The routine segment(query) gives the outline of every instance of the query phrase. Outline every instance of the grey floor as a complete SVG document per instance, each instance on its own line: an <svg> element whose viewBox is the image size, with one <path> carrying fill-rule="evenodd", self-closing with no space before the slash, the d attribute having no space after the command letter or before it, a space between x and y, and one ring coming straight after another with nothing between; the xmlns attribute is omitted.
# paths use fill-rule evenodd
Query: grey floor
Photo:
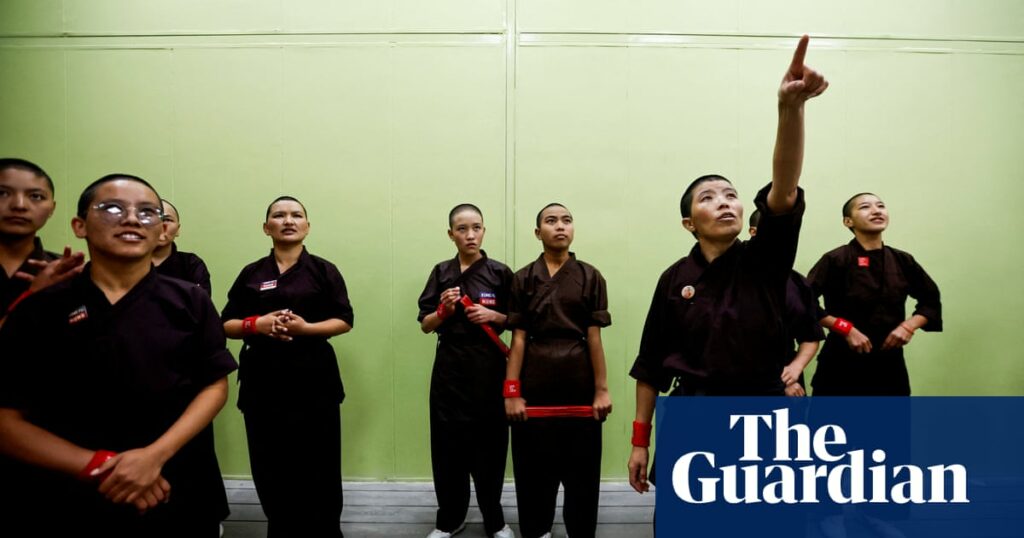
<svg viewBox="0 0 1024 538"><path fill-rule="evenodd" d="M431 483L397 483L345 482L345 505L342 517L342 528L347 538L376 537L403 538L423 538L433 529L436 501ZM602 488L597 536L601 538L653 538L652 520L654 507L654 494L637 495L626 483L604 483ZM251 481L227 480L226 485L232 514L225 523L225 538L263 538L266 533L266 521ZM459 534L460 538L485 538L481 516L473 500L471 504L465 531ZM518 534L518 521L513 484L507 483L502 497L506 520ZM559 497L554 534L555 538L565 538L565 530L561 523L561 494Z"/></svg>

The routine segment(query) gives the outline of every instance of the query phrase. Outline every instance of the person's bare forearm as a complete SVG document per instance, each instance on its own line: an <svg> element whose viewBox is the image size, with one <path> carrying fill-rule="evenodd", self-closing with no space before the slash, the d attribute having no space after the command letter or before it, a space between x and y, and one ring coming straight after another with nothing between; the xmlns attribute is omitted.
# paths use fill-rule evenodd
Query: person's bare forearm
<svg viewBox="0 0 1024 538"><path fill-rule="evenodd" d="M162 435L147 448L156 454L161 462L166 462L210 423L223 407L227 398L228 388L227 377L218 380L201 390L174 424Z"/></svg>
<svg viewBox="0 0 1024 538"><path fill-rule="evenodd" d="M0 408L0 453L28 464L72 475L79 473L89 462L95 450L80 447L26 420L22 412L14 409ZM94 447L99 450L105 447Z"/></svg>
<svg viewBox="0 0 1024 538"><path fill-rule="evenodd" d="M642 381L637 381L636 386L636 408L635 421L645 424L650 424L653 419L654 411L658 393L656 388Z"/></svg>
<svg viewBox="0 0 1024 538"><path fill-rule="evenodd" d="M434 331L439 327L440 327L443 321L435 312L427 315L421 322L421 329L423 333L428 334Z"/></svg>
<svg viewBox="0 0 1024 538"><path fill-rule="evenodd" d="M796 202L797 190L802 169L804 149L804 106L802 102L794 105L779 104L777 135L774 151L772 185L768 198L768 205L772 212L778 214L787 212L792 209Z"/></svg>
<svg viewBox="0 0 1024 538"><path fill-rule="evenodd" d="M823 93L828 88L828 83L820 73L804 65L804 59L810 39L805 35L800 40L794 53L791 63L784 76L778 92L778 125L773 160L772 186L769 192L767 202L769 210L774 214L781 214L790 211L796 203L797 193L804 157L805 128L804 121L804 105L806 101Z"/></svg>
<svg viewBox="0 0 1024 538"><path fill-rule="evenodd" d="M815 355L819 347L819 343L815 340L810 342L802 342L799 344L797 353L793 360L791 361L790 366L797 369L800 373L803 371Z"/></svg>
<svg viewBox="0 0 1024 538"><path fill-rule="evenodd" d="M308 323L303 332L303 336L323 337L328 338L349 332L353 327L343 320L336 318L332 318L320 322Z"/></svg>
<svg viewBox="0 0 1024 538"><path fill-rule="evenodd" d="M519 380L524 355L526 338L526 332L520 329L514 329L513 334L512 341L506 367L506 379L511 380Z"/></svg>
<svg viewBox="0 0 1024 538"><path fill-rule="evenodd" d="M594 374L595 391L608 391L606 360L600 333L600 327L593 326L588 328L588 337L587 341L589 353Z"/></svg>

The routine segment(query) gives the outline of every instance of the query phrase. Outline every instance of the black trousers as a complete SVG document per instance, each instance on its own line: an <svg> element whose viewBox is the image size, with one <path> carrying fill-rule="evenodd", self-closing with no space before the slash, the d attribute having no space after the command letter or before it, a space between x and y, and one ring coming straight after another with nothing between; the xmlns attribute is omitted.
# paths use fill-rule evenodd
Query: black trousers
<svg viewBox="0 0 1024 538"><path fill-rule="evenodd" d="M508 447L508 426L503 418L490 422L449 422L437 420L431 420L431 458L435 490L438 504L436 519L436 529L451 533L464 522L467 514L470 497L470 477L475 485L477 501L483 517L485 532L490 535L502 529L506 525L501 504L501 500Z"/></svg>
<svg viewBox="0 0 1024 538"><path fill-rule="evenodd" d="M341 477L341 443L340 406L334 405L286 409L244 409L244 415L251 467L255 488L268 522L268 538L317 537L341 538L340 520L343 504L343 495Z"/></svg>
<svg viewBox="0 0 1024 538"><path fill-rule="evenodd" d="M595 537L599 502L602 441L601 422L590 419L551 419L535 419L513 424L511 429L512 451L521 534L522 538L536 538L551 530L554 520L557 494L560 483L564 489L563 517L568 535L573 538L591 538Z"/></svg>

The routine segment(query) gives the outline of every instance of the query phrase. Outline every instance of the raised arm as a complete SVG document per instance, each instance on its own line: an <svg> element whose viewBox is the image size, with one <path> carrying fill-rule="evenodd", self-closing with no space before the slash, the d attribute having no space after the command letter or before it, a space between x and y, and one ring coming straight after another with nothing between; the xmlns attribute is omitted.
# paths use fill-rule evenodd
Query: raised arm
<svg viewBox="0 0 1024 538"><path fill-rule="evenodd" d="M828 83L822 75L804 64L809 38L805 34L799 42L789 67L784 76L778 92L778 104L779 114L777 135L773 161L772 187L768 196L768 207L775 214L785 213L792 209L796 201L798 184L802 168L804 144L804 102L821 94L827 89Z"/></svg>

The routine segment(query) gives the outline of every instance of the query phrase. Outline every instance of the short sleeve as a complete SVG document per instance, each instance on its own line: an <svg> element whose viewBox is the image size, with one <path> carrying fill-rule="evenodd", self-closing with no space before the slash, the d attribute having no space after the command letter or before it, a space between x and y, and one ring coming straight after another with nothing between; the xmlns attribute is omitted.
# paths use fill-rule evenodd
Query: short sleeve
<svg viewBox="0 0 1024 538"><path fill-rule="evenodd" d="M663 363L668 354L667 335L664 334L666 301L668 282L667 275L663 275L659 281L653 296L651 302L642 333L639 353L630 371L630 376L653 387L660 392L667 392L671 386L672 376L665 370Z"/></svg>
<svg viewBox="0 0 1024 538"><path fill-rule="evenodd" d="M795 317L792 321L792 336L798 342L816 342L824 339L824 332L819 322L818 307L810 287L802 276L794 273L790 285L787 289L787 301L791 300L795 301L794 309Z"/></svg>
<svg viewBox="0 0 1024 538"><path fill-rule="evenodd" d="M439 278L439 266L435 265L427 279L423 290L419 298L418 303L419 310L417 318L417 322L422 322L425 317L434 312L435 312L440 302L441 286Z"/></svg>
<svg viewBox="0 0 1024 538"><path fill-rule="evenodd" d="M193 281L201 288L206 291L207 295L212 297L212 291L211 276L207 267L203 260L199 256L194 256L194 264L192 269Z"/></svg>
<svg viewBox="0 0 1024 538"><path fill-rule="evenodd" d="M811 289L811 296L814 301L817 315L819 320L830 315L826 308L822 306L819 300L825 293L829 274L829 269L830 263L829 256L825 255L813 266L807 276L807 282Z"/></svg>
<svg viewBox="0 0 1024 538"><path fill-rule="evenodd" d="M909 295L917 301L914 314L926 317L929 322L922 327L923 330L931 332L941 332L943 328L941 300L939 288L934 281L916 261L913 257L908 254L907 273L909 284Z"/></svg>
<svg viewBox="0 0 1024 538"><path fill-rule="evenodd" d="M513 276L512 270L505 266L503 264L499 273L499 279L500 285L497 291L498 299L498 311L502 313L507 314L509 310L509 304L511 296L511 291Z"/></svg>
<svg viewBox="0 0 1024 538"><path fill-rule="evenodd" d="M334 264L325 261L326 269L327 287L329 294L329 302L327 314L327 318L333 318L340 319L346 322L350 327L354 327L354 312L351 305L344 279L340 272Z"/></svg>
<svg viewBox="0 0 1024 538"><path fill-rule="evenodd" d="M243 319L248 316L257 314L257 306L255 303L253 295L246 285L248 271L243 269L236 279L228 293L228 301L221 313L221 317L225 320Z"/></svg>
<svg viewBox="0 0 1024 538"><path fill-rule="evenodd" d="M526 285L527 275L517 273L512 277L512 282L509 301L508 302L509 307L507 317L507 328L514 329L527 330L527 326L530 318L528 308L530 296Z"/></svg>
<svg viewBox="0 0 1024 538"><path fill-rule="evenodd" d="M606 282L600 272L594 269L594 277L592 280L591 288L588 292L587 302L590 310L590 315L589 326L607 327L611 325L611 317L608 310L607 287Z"/></svg>
<svg viewBox="0 0 1024 538"><path fill-rule="evenodd" d="M192 381L198 386L206 386L226 376L237 368L237 363L226 346L226 339L222 323L210 298L203 292L196 291L193 300L197 313L196 318L199 322L196 327L198 333L195 340L198 344L199 349L193 355L194 361L190 368Z"/></svg>
<svg viewBox="0 0 1024 538"><path fill-rule="evenodd" d="M771 188L770 184L760 190L755 198L755 204L762 214L755 236L749 241L754 264L774 277L780 279L788 277L795 261L802 219L805 210L804 191L798 187L795 205L790 211L780 214L773 214L768 206L767 197Z"/></svg>

